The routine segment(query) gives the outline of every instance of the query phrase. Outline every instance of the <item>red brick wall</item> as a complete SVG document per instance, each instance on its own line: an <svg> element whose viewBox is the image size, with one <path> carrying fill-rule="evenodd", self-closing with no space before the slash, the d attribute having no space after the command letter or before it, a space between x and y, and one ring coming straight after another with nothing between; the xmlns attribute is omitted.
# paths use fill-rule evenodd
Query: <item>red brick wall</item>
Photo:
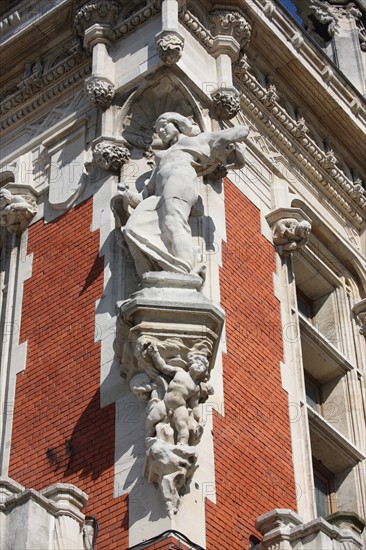
<svg viewBox="0 0 366 550"><path fill-rule="evenodd" d="M97 544L98 549L126 548L128 519L126 497L113 500L114 474L114 405L100 409L99 397L100 377L100 345L94 342L95 320L95 301L101 297L103 290L103 258L98 257L99 233L90 231L93 201L89 200L47 225L40 221L29 229L28 253L33 253L32 277L25 283L21 324L21 341L28 341L26 369L17 376L16 393L11 454L10 476L28 488L42 489L56 482L73 483L89 495L89 503L86 513L97 517L100 529Z"/></svg>
<svg viewBox="0 0 366 550"><path fill-rule="evenodd" d="M225 192L227 243L223 243L223 266L220 273L221 302L226 314L227 353L224 357L224 386L225 416L214 413L214 437L217 504L207 501L207 546L209 550L228 549L232 550L249 548L249 536L256 533L254 527L255 518L275 507L296 509L295 487L292 460L287 396L281 385L280 362L283 358L282 331L278 301L274 296L272 275L275 270L275 255L272 245L261 235L259 210L229 181L225 181Z"/></svg>

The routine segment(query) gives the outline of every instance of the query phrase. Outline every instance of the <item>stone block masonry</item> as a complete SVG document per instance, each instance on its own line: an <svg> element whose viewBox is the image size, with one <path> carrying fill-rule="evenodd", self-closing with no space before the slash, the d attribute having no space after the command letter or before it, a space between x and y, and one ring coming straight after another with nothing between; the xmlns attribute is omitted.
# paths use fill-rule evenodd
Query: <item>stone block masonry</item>
<svg viewBox="0 0 366 550"><path fill-rule="evenodd" d="M225 198L227 229L227 240L223 248L223 265L220 274L221 304L226 313L226 335L227 353L224 357L224 386L225 412L224 417L214 410L214 431L216 485L217 505L207 500L207 549L228 548L235 550L249 547L249 535L261 536L254 529L255 519L265 511L280 505L296 510L295 486L293 469L287 396L281 385L280 362L283 358L282 333L279 304L274 295L272 274L275 270L275 253L271 244L261 235L259 211L230 181L225 180ZM220 404L214 404L214 408L221 412Z"/></svg>
<svg viewBox="0 0 366 550"><path fill-rule="evenodd" d="M27 254L33 253L33 275L25 284L21 325L21 341L28 341L26 369L17 378L9 475L25 486L39 490L57 482L72 483L89 495L89 503L85 514L95 516L99 524L98 548L128 548L128 527L127 497L113 498L114 482L114 431L115 417L114 404L100 409L99 391L100 383L100 345L94 342L95 322L95 302L102 296L103 272L103 258L99 257L99 232L90 232L93 202L89 199L53 222L46 225L41 221L30 227Z"/></svg>

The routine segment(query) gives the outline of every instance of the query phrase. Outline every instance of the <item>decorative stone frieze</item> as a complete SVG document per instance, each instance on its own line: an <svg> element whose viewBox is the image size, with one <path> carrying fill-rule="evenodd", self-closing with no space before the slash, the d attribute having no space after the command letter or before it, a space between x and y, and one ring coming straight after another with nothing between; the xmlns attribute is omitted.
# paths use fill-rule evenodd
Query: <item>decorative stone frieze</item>
<svg viewBox="0 0 366 550"><path fill-rule="evenodd" d="M202 279L198 275L161 272L148 272L142 276L142 288L125 301L117 304L117 326L115 350L121 373L138 399L146 402L146 423L145 436L146 456L143 473L146 479L159 488L170 517L178 511L180 499L196 469L198 457L196 446L201 438L204 427L199 406L214 392L209 380L214 362L224 318L223 313L201 294Z"/></svg>
<svg viewBox="0 0 366 550"><path fill-rule="evenodd" d="M213 36L224 35L233 37L239 44L241 49L245 48L249 43L251 35L251 26L242 14L237 11L219 9L211 12L209 17L210 25L210 30Z"/></svg>
<svg viewBox="0 0 366 550"><path fill-rule="evenodd" d="M311 221L301 209L295 208L279 208L267 215L266 218L272 229L273 235L273 241L277 251L282 256L286 256L299 250L307 244L311 229Z"/></svg>
<svg viewBox="0 0 366 550"><path fill-rule="evenodd" d="M184 39L178 32L174 31L163 31L156 36L156 46L160 59L167 65L172 65L177 63L181 57L183 52L184 43Z"/></svg>
<svg viewBox="0 0 366 550"><path fill-rule="evenodd" d="M180 14L180 19L185 25L188 29L202 44L207 50L211 49L213 45L213 37L209 30L188 10L183 10Z"/></svg>
<svg viewBox="0 0 366 550"><path fill-rule="evenodd" d="M334 550L359 550L363 548L363 544L360 536L360 532L344 524L340 527L332 524L321 517L319 517L304 524L299 515L288 509L275 509L257 518L255 525L256 529L261 533L263 537L259 547L260 550L294 550L300 548L304 550L323 550L326 548L330 548ZM358 523L362 526L362 521Z"/></svg>
<svg viewBox="0 0 366 550"><path fill-rule="evenodd" d="M78 11L74 19L74 28L79 35L83 37L86 29L87 29L95 24L101 24L113 26L116 22L120 7L117 1L111 0L91 0L82 6Z"/></svg>
<svg viewBox="0 0 366 550"><path fill-rule="evenodd" d="M93 158L97 165L106 170L116 173L118 173L123 165L129 161L130 155L130 151L126 146L125 142L119 142L110 138L104 138L102 137L93 143L92 149L93 151Z"/></svg>
<svg viewBox="0 0 366 550"><path fill-rule="evenodd" d="M225 120L228 120L232 118L239 112L240 108L240 99L239 92L234 88L230 89L225 89L214 91L212 95L213 106L214 106L217 116Z"/></svg>
<svg viewBox="0 0 366 550"><path fill-rule="evenodd" d="M360 333L364 335L366 338L366 299L364 299L359 302L353 306L352 310L358 319L358 320L360 324Z"/></svg>
<svg viewBox="0 0 366 550"><path fill-rule="evenodd" d="M17 123L34 111L43 105L66 91L74 86L81 80L90 75L91 69L89 59L89 55L86 51L80 52L78 51L73 53L66 59L42 74L42 83L37 84L36 89L33 85L30 87L25 86L5 98L0 104L0 112L1 116L0 129L4 130ZM42 94L38 93L42 90Z"/></svg>
<svg viewBox="0 0 366 550"><path fill-rule="evenodd" d="M58 483L40 491L25 488L9 478L0 478L0 545L1 549L20 548L37 548L37 550L57 550L69 548L80 550L86 550L84 534L85 517L82 510L86 507L88 496L74 485Z"/></svg>
<svg viewBox="0 0 366 550"><path fill-rule="evenodd" d="M108 108L112 102L115 96L115 90L114 86L108 79L104 78L98 78L93 76L86 79L84 87L86 98L96 107L100 107L104 109Z"/></svg>
<svg viewBox="0 0 366 550"><path fill-rule="evenodd" d="M276 103L279 99L279 98L275 84L271 83L267 86L267 87L265 95L263 99L263 103L267 108L270 107Z"/></svg>
<svg viewBox="0 0 366 550"><path fill-rule="evenodd" d="M6 227L9 232L16 235L20 235L29 225L31 221L37 212L37 205L35 199L30 194L22 195L12 194L7 188L2 188L0 191L0 225Z"/></svg>
<svg viewBox="0 0 366 550"><path fill-rule="evenodd" d="M119 24L115 27L116 38L118 39L123 37L134 31L137 27L141 25L159 13L161 6L161 0L152 0L144 6L125 19Z"/></svg>
<svg viewBox="0 0 366 550"><path fill-rule="evenodd" d="M340 209L353 218L354 222L360 226L364 225L364 215L359 213L352 203L366 213L366 192L362 187L362 190L349 180L345 175L333 162L333 152L323 152L309 135L304 135L300 132L296 136L297 123L276 100L268 106L267 93L247 67L247 61L239 60L234 66L235 75L245 87L247 92L243 97L243 103L254 115L260 121L268 128L285 147L293 155L301 162L303 168L310 173L314 182L328 193ZM297 142L302 146L303 150L293 145L293 134Z"/></svg>

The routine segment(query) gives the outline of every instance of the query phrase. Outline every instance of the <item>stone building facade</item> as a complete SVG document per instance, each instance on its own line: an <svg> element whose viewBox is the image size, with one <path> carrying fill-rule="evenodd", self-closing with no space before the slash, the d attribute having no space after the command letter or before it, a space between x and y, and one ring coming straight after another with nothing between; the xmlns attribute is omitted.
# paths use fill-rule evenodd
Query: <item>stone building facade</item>
<svg viewBox="0 0 366 550"><path fill-rule="evenodd" d="M296 20L276 0L138 0L42 1L2 2L0 32L0 56L5 69L1 99L0 214L1 226L0 547L8 550L150 548L295 550L360 549L365 546L366 488L366 369L366 198L365 149L366 6L364 0L294 1L299 16Z"/></svg>

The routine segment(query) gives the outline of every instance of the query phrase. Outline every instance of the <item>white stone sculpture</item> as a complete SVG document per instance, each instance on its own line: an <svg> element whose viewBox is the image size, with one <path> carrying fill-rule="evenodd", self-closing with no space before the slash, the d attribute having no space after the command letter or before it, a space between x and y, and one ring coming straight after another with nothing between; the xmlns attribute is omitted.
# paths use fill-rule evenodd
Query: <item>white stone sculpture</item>
<svg viewBox="0 0 366 550"><path fill-rule="evenodd" d="M209 382L210 374L214 364L224 317L223 313L200 292L202 281L198 275L160 272L150 272L143 275L140 289L134 293L126 300L117 304L117 332L114 347L121 374L137 398L146 403L145 436L146 453L143 474L145 478L159 489L165 503L167 512L172 517L178 510L182 493L188 491L188 485L198 465L198 454L196 445L200 442L204 426L201 413L201 406L213 392L213 388Z"/></svg>
<svg viewBox="0 0 366 550"><path fill-rule="evenodd" d="M13 234L20 235L28 226L33 217L37 212L37 205L34 199L29 195L24 196L22 195L13 195L8 189L4 188L0 190L0 226L6 226L9 232Z"/></svg>
<svg viewBox="0 0 366 550"><path fill-rule="evenodd" d="M209 365L207 357L198 353L189 353L187 363L176 366L167 364L160 354L158 347L155 343L147 342L143 345L142 354L145 360L150 359L153 368L147 368L148 372L135 374L130 381L130 386L134 394L140 399L147 402L146 415L146 444L147 452L144 470L144 475L148 481L160 487L169 515L176 513L179 507L180 493L192 476L197 466L197 453L194 446L200 441L203 429L200 406L213 392L212 386L208 383Z"/></svg>
<svg viewBox="0 0 366 550"><path fill-rule="evenodd" d="M198 201L198 181L197 177L212 173L220 166L231 168L240 168L244 166L244 146L241 142L247 137L249 130L246 126L238 126L215 132L200 132L199 128L189 119L175 112L167 112L157 117L156 130L164 144L168 146L167 150L156 152L155 157L156 166L142 193L138 195L132 192L125 186L114 199L113 210L133 208L130 216L124 228L123 233L135 261L137 272L141 275L148 271L157 271L161 270L182 273L199 272L202 268L192 243L191 230L188 222L192 209Z"/></svg>
<svg viewBox="0 0 366 550"><path fill-rule="evenodd" d="M122 144L106 139L102 139L101 141L97 141L93 146L93 158L97 165L106 170L116 173L118 173L123 165L130 159L130 151Z"/></svg>
<svg viewBox="0 0 366 550"><path fill-rule="evenodd" d="M300 221L294 218L286 218L278 221L273 227L273 241L276 246L277 250L280 255L286 255L299 249L306 245L311 231L311 224L306 220Z"/></svg>

